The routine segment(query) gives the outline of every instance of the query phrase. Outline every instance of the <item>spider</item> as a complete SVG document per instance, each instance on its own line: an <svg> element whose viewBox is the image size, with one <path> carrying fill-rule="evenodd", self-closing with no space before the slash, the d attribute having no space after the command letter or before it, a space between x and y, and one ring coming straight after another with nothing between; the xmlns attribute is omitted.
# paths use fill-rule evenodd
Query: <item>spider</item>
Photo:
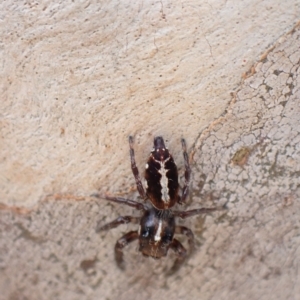
<svg viewBox="0 0 300 300"><path fill-rule="evenodd" d="M123 248L130 243L139 239L139 250L144 256L148 256L158 259L167 255L169 249L173 250L177 257L169 273L171 274L179 269L187 256L187 251L179 241L174 238L174 234L181 234L187 237L191 254L194 248L194 236L192 231L188 228L184 226L176 226L174 218L179 217L183 219L191 217L196 215L209 213L220 209L216 207L195 209L186 211L178 211L170 209L177 203L181 204L184 203L189 193L189 186L191 174L186 147L185 139L180 140L182 145L185 169L185 183L180 197L179 193L178 172L172 156L165 146L163 138L160 136L154 138L154 147L146 164L145 176L146 182L146 193L144 189L135 160L133 145L133 137L130 135L129 140L131 167L139 194L144 201L143 203L120 197L113 197L97 194L93 194L92 196L113 202L126 205L142 211L142 215L138 217L132 216L121 216L109 223L102 226L98 223L96 230L97 232L111 229L123 224L132 223L139 224L138 230L128 232L117 241L115 247L115 259L119 268L124 269Z"/></svg>

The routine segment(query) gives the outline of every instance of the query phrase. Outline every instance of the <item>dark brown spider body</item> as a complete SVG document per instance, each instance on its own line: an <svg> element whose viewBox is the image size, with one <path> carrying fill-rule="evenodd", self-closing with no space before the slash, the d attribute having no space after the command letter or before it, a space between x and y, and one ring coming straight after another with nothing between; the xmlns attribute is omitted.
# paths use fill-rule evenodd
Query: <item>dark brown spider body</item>
<svg viewBox="0 0 300 300"><path fill-rule="evenodd" d="M165 145L162 137L156 137L154 140L154 148L151 152L150 156L146 165L145 176L146 182L147 184L146 193L152 203L156 208L161 210L168 209L175 205L180 199L178 192L179 188L177 167L174 161L172 156L169 152Z"/></svg>
<svg viewBox="0 0 300 300"><path fill-rule="evenodd" d="M125 204L143 212L140 217L126 216L120 216L115 220L103 226L98 224L96 231L108 230L116 227L122 224L132 223L139 224L139 229L135 231L130 231L118 240L115 246L115 258L118 266L123 269L124 268L123 253L123 248L129 243L135 240L139 240L139 251L145 256L149 256L158 259L167 255L169 248L174 251L177 257L170 273L174 272L179 268L186 257L187 252L180 242L174 238L174 234L182 234L187 237L191 253L194 247L194 237L191 230L183 226L176 226L174 218L179 217L183 219L196 215L212 212L219 208L203 208L184 211L176 211L169 209L177 203L184 203L188 195L191 170L190 170L185 142L182 138L182 144L185 167L185 184L182 190L182 196L178 195L179 188L177 167L171 155L165 145L162 137L156 137L154 140L154 149L151 151L149 159L146 165L145 177L147 184L146 193L143 187L135 161L133 146L133 138L129 136L131 166L139 194L144 201L149 200L151 202L142 203L120 197L112 197L95 194L93 196L121 204Z"/></svg>
<svg viewBox="0 0 300 300"><path fill-rule="evenodd" d="M150 256L154 258L160 258L167 255L168 250L171 243L172 243L175 231L175 218L171 211L161 211L151 207L145 211L140 221L139 234L139 250L142 254L146 256Z"/></svg>

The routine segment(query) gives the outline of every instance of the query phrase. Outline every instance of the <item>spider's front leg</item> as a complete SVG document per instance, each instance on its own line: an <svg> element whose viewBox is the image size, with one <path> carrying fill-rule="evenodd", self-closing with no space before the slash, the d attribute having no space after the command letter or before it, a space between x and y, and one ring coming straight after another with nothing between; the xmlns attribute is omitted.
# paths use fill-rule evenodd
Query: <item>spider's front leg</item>
<svg viewBox="0 0 300 300"><path fill-rule="evenodd" d="M168 272L167 275L171 275L179 270L185 260L187 253L186 249L183 246L178 240L174 239L170 245L170 248L174 251L177 257L172 267Z"/></svg>
<svg viewBox="0 0 300 300"><path fill-rule="evenodd" d="M173 240L170 246L170 248L174 251L177 256L177 258L174 263L171 269L168 273L170 275L176 272L180 268L187 257L191 255L194 249L194 236L192 231L188 228L184 226L176 226L175 230L175 234L180 234L184 235L188 238L188 242L190 247L189 255L187 255L187 251L186 250L178 240L174 239Z"/></svg>
<svg viewBox="0 0 300 300"><path fill-rule="evenodd" d="M137 188L137 189L142 199L145 200L146 198L146 194L144 189L142 183L137 166L136 165L134 152L133 143L133 137L131 136L129 136L130 157L131 161L131 167L135 180Z"/></svg>
<svg viewBox="0 0 300 300"><path fill-rule="evenodd" d="M115 259L117 264L120 269L124 269L123 254L123 248L130 243L135 240L139 237L138 231L130 231L118 240L115 246ZM107 230L109 230L123 224L132 223L137 224L139 223L141 218L140 217L126 216L121 216L111 222L102 226L100 226L100 221L97 225L96 232Z"/></svg>
<svg viewBox="0 0 300 300"><path fill-rule="evenodd" d="M131 231L127 233L122 237L118 240L115 246L115 259L117 264L119 268L123 270L125 269L124 265L123 254L123 248L129 244L130 243L138 239L139 237L138 231Z"/></svg>
<svg viewBox="0 0 300 300"><path fill-rule="evenodd" d="M190 249L189 255L190 254L194 251L194 235L192 231L188 228L184 226L176 226L175 230L175 234L179 234L184 235L188 238L188 242Z"/></svg>
<svg viewBox="0 0 300 300"><path fill-rule="evenodd" d="M178 203L181 204L185 203L186 200L189 194L189 188L191 176L191 168L190 168L188 155L186 151L186 143L184 139L181 140L182 146L184 160L185 170L185 182L182 192L181 198Z"/></svg>

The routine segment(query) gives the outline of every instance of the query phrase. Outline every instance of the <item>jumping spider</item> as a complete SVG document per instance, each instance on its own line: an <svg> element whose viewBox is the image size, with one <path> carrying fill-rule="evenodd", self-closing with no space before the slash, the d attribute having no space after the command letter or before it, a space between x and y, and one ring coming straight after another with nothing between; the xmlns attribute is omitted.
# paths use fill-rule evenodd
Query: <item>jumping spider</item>
<svg viewBox="0 0 300 300"><path fill-rule="evenodd" d="M183 219L196 215L203 214L215 211L219 209L215 207L211 208L202 208L185 211L170 210L177 203L181 204L184 203L189 193L189 186L191 174L185 140L181 139L185 168L185 183L180 197L179 192L179 188L177 168L172 156L165 146L163 138L160 136L154 138L154 147L150 154L146 167L145 173L146 185L146 193L142 184L138 169L136 165L133 146L133 137L129 136L129 140L131 164L131 168L134 176L139 194L145 203L142 203L120 197L113 197L94 194L95 197L114 202L127 205L138 210L143 210L142 215L138 217L132 216L120 216L115 220L103 226L98 225L96 230L97 232L111 229L123 224L132 223L139 224L139 229L134 231L130 231L118 240L115 246L115 258L118 266L124 270L123 251L124 247L135 240L139 239L139 250L145 256L149 256L158 259L167 255L169 248L173 250L177 257L170 273L172 273L179 269L187 255L187 251L178 240L174 238L174 234L182 234L187 237L191 253L194 247L194 236L192 232L189 228L182 226L176 226L174 218L179 217Z"/></svg>

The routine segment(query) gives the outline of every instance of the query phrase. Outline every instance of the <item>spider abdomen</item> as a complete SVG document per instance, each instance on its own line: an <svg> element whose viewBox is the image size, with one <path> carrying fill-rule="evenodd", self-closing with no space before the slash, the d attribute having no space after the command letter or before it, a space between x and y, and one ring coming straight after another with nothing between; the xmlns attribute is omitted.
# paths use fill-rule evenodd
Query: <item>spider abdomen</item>
<svg viewBox="0 0 300 300"><path fill-rule="evenodd" d="M178 191L179 188L177 167L174 161L172 156L169 152L165 145L162 137L156 137L154 141L154 149L151 151L150 156L146 165L145 176L146 181L147 185L146 192L147 196L149 197L152 204L158 209L168 209L175 205L174 204L178 202L179 198Z"/></svg>

